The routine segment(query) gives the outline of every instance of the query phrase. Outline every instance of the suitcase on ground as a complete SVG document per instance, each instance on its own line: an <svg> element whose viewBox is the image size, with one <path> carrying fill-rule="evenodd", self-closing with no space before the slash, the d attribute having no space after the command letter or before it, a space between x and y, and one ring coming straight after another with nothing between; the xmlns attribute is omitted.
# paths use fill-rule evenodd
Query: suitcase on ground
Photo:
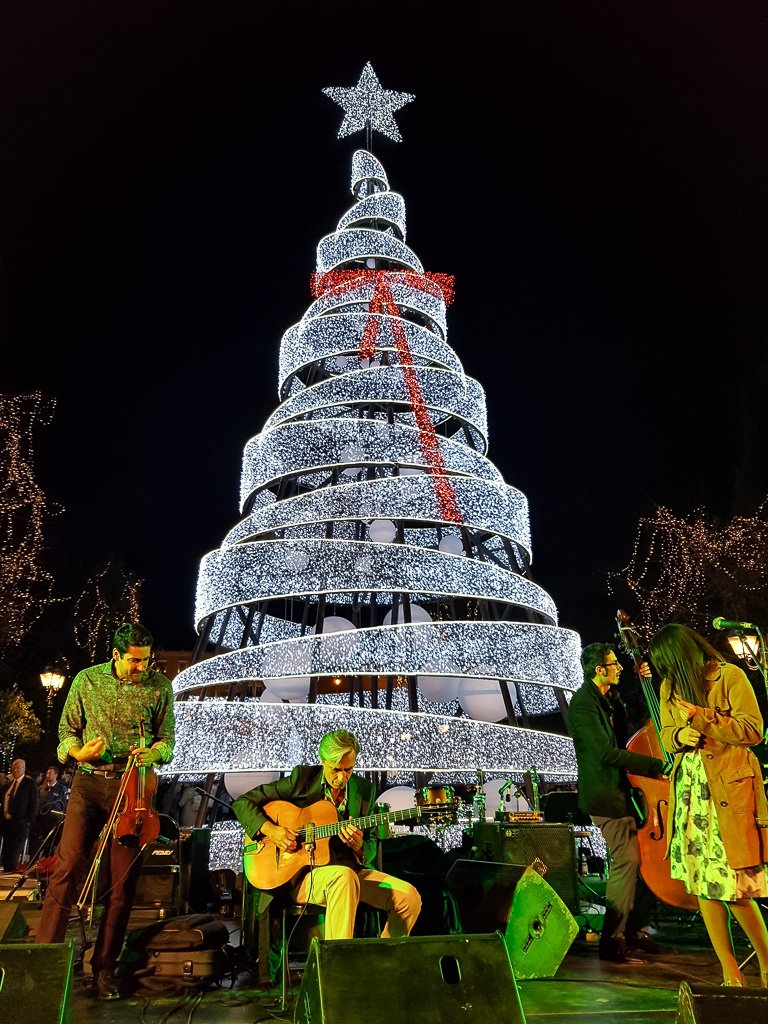
<svg viewBox="0 0 768 1024"><path fill-rule="evenodd" d="M155 990L181 991L191 988L203 988L235 974L235 951L228 941L229 931L225 922L211 915L190 915L158 923L131 933L127 938L125 962L138 983L143 987Z"/></svg>
<svg viewBox="0 0 768 1024"><path fill-rule="evenodd" d="M220 981L232 971L232 959L226 947L212 949L201 949L180 951L155 949L147 951L144 967L137 974L141 976L148 976L160 981L166 979L173 981L204 984Z"/></svg>

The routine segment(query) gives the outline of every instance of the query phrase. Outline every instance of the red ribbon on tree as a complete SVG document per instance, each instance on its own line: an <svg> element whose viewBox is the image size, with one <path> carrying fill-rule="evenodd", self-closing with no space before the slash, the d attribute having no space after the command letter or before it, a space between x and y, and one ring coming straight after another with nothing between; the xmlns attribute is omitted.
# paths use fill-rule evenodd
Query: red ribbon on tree
<svg viewBox="0 0 768 1024"><path fill-rule="evenodd" d="M311 288L314 298L330 294L341 294L362 286L373 284L373 293L369 304L368 317L359 348L359 359L371 359L375 356L380 322L379 313L391 317L392 335L403 371L410 402L416 421L423 455L431 473L442 517L449 522L459 524L463 522L455 492L446 473L436 433L415 372L415 366L401 318L392 290L394 284L401 284L422 290L450 304L454 296L454 275L405 271L361 270L333 271L312 275Z"/></svg>

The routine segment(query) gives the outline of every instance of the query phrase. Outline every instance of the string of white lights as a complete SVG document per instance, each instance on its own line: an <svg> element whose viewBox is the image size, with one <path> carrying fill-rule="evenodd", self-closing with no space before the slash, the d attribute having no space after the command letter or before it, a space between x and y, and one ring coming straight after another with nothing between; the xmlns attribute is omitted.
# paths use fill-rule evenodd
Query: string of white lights
<svg viewBox="0 0 768 1024"><path fill-rule="evenodd" d="M558 614L551 598L538 584L496 565L411 545L322 539L309 539L300 541L283 540L250 542L210 552L202 558L197 589L196 620L199 624L210 614L224 607L277 598L311 598L322 593L332 602L350 603L358 593L377 594L381 603L393 603L395 593L408 592L416 599L461 598L497 601L540 614L555 624ZM298 571L299 556L305 564Z"/></svg>
<svg viewBox="0 0 768 1024"><path fill-rule="evenodd" d="M441 716L318 704L265 704L258 701L209 700L176 702L177 733L172 772L193 772L203 763L209 772L289 770L296 764L316 763L318 743L327 731L345 727L359 737L361 749L356 766L361 771L465 771L468 764L487 772L514 773L529 771L531 764L553 781L575 781L575 764L572 741L568 737L536 730Z"/></svg>
<svg viewBox="0 0 768 1024"><path fill-rule="evenodd" d="M425 325L430 329L439 332L445 337L447 333L447 318L445 301L428 290L416 287L406 281L400 281L396 278L389 283L394 301L403 316L407 319L409 315L420 316L433 323ZM342 288L332 288L324 292L309 306L301 321L308 321L335 312L343 311L351 313L365 311L372 298L375 285L373 280L363 280L357 283L350 281Z"/></svg>
<svg viewBox="0 0 768 1024"><path fill-rule="evenodd" d="M349 263L370 260L375 261L368 266L374 266L376 261L382 260L389 264L415 271L421 275L424 271L423 266L414 252L406 245L393 236L370 228L355 227L342 231L337 231L322 238L317 247L317 273L326 273Z"/></svg>
<svg viewBox="0 0 768 1024"><path fill-rule="evenodd" d="M256 538L261 534L304 524L325 524L332 522L397 518L417 523L441 524L444 520L432 479L426 475L411 475L403 477L384 477L371 480L361 480L309 492L262 507L239 522L225 537L222 547ZM484 531L505 537L523 548L530 560L531 542L527 500L522 493L507 485L475 479L457 477L451 481L464 517L464 525L471 530ZM368 455L364 455L354 466L368 462Z"/></svg>
<svg viewBox="0 0 768 1024"><path fill-rule="evenodd" d="M317 634L229 651L187 667L173 680L176 693L186 693L219 683L305 675L396 675L407 664L409 673L450 677L499 678L521 683L572 690L582 683L582 676L572 673L572 666L579 653L579 637L574 632L549 625L529 623L445 620L354 629L351 624L343 631Z"/></svg>
<svg viewBox="0 0 768 1024"><path fill-rule="evenodd" d="M408 386L401 368L394 366L373 366L362 372L345 373L319 382L288 398L266 421L265 430L288 420L323 414L325 410L340 409L339 415L355 413L356 408L387 402L394 406L406 407L401 417L406 421L413 416ZM488 436L484 392L479 383L470 378L429 366L414 366L412 370L427 406L428 415L437 424L449 416L460 416L484 437Z"/></svg>
<svg viewBox="0 0 768 1024"><path fill-rule="evenodd" d="M371 152L361 149L355 151L352 158L351 193L361 200L374 191L389 191L388 177L382 163Z"/></svg>
<svg viewBox="0 0 768 1024"><path fill-rule="evenodd" d="M282 338L278 376L280 393L284 395L288 378L323 360L328 373L350 372L360 368L359 345L370 315L362 311L343 314L330 314L310 320L305 319L290 328ZM423 362L453 372L463 378L464 374L457 356L443 340L425 327L403 320L402 325L413 360L416 364ZM376 350L382 356L386 353L389 364L399 364L399 357L388 326L391 317L381 314L376 314L382 324Z"/></svg>
<svg viewBox="0 0 768 1024"><path fill-rule="evenodd" d="M241 509L253 493L276 485L281 478L300 473L304 474L348 463L345 453L354 447L355 453L350 462L356 464L360 461L391 467L400 466L423 470L427 468L418 430L409 424L392 425L382 420L339 419L291 423L264 432L248 441L244 451L241 480ZM499 471L487 458L464 443L445 438L437 438L438 449L446 472L501 483L502 479Z"/></svg>
<svg viewBox="0 0 768 1024"><path fill-rule="evenodd" d="M368 221L380 221L393 225L400 233L401 240L405 241L406 233L405 204L403 197L396 193L382 191L362 199L341 217L336 230L341 231Z"/></svg>

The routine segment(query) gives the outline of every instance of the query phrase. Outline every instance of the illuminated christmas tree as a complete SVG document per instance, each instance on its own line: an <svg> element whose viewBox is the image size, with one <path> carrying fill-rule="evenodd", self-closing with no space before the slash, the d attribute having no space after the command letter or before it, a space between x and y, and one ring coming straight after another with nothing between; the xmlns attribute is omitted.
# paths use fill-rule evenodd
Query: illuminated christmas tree
<svg viewBox="0 0 768 1024"><path fill-rule="evenodd" d="M480 383L468 377L447 339L446 309L454 296L451 276L427 272L406 242L405 202L390 189L384 166L369 150L374 129L400 140L393 113L413 97L382 89L369 64L355 88L324 90L346 111L339 136L365 128L369 147L353 153L351 183L354 203L318 246L311 305L281 339L278 385L279 405L245 449L241 485L241 519L200 566L196 615L200 638L195 663L176 677L178 738L175 772L278 771L315 760L319 738L331 728L347 727L361 738L359 769L381 773L382 786L415 777L474 782L476 769L515 780L534 765L543 779L575 780L572 745L568 737L536 728L537 718L564 710L566 692L580 685L579 637L559 627L552 597L529 578L531 547L527 502L489 460L485 397Z"/></svg>

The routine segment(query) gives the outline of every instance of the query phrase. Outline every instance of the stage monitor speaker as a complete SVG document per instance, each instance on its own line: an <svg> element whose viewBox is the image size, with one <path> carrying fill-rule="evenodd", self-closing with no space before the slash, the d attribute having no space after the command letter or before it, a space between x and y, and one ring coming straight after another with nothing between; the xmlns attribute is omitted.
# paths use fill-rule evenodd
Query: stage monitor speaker
<svg viewBox="0 0 768 1024"><path fill-rule="evenodd" d="M0 906L0 943L7 942L24 937L28 931L28 924L22 913L18 902L8 901L1 901Z"/></svg>
<svg viewBox="0 0 768 1024"><path fill-rule="evenodd" d="M572 913L578 913L580 909L575 841L572 826L568 824L528 823L522 824L499 822L479 822L473 826L473 846L472 859L503 862L519 865L531 866L541 874L552 887Z"/></svg>
<svg viewBox="0 0 768 1024"><path fill-rule="evenodd" d="M16 943L0 946L0 970L2 974L2 984L0 988L0 1020L9 1024L23 1021L23 1024L72 1024L72 993L74 942L55 944L28 944Z"/></svg>
<svg viewBox="0 0 768 1024"><path fill-rule="evenodd" d="M500 932L503 936L515 975L519 980L554 976L579 931L576 921L552 887L532 868L526 866L458 859L450 869L446 881L458 904L464 930L471 933Z"/></svg>
<svg viewBox="0 0 768 1024"><path fill-rule="evenodd" d="M452 935L381 940L367 939L321 941L313 938L295 1010L294 1024L334 1024L341 1020L355 1020L369 1014L373 999L377 1002L374 1017L390 1024L459 1024L486 1024L494 1019L509 1024L526 1024L521 1002L504 943L500 935Z"/></svg>
<svg viewBox="0 0 768 1024"><path fill-rule="evenodd" d="M682 982L679 989L677 1014L674 1024L720 1024L729 1019L742 1024L764 1024L768 1018L768 989L749 989L714 986Z"/></svg>

